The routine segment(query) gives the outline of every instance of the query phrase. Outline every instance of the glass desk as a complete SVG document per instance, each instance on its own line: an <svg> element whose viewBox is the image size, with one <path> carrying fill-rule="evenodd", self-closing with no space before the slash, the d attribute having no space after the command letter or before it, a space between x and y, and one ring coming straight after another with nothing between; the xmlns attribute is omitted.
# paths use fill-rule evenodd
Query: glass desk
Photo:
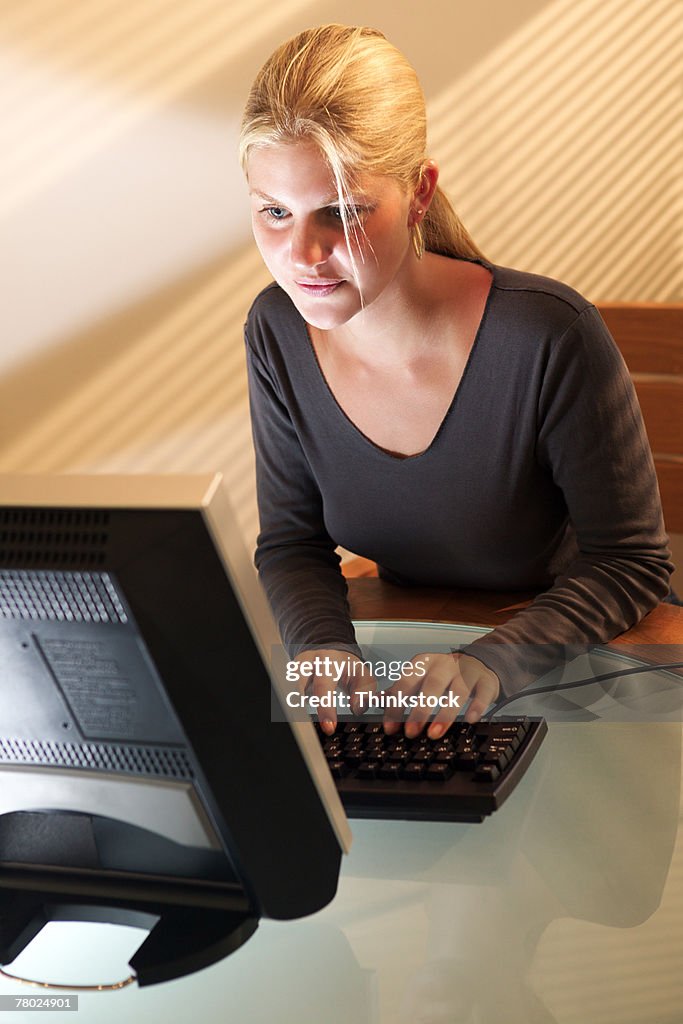
<svg viewBox="0 0 683 1024"><path fill-rule="evenodd" d="M230 958L185 979L143 989L132 986L116 993L80 994L79 1016L55 1011L49 1019L84 1022L145 1021L259 1024L522 1024L679 1024L683 1019L683 834L679 832L681 761L680 693L675 679L664 687L654 672L637 678L668 694L659 721L642 722L626 700L616 716L607 713L615 697L603 691L588 694L582 706L556 708L549 734L525 778L504 806L482 824L353 821L354 845L343 866L337 897L325 910L307 919L283 923L262 921L254 936ZM84 968L99 981L125 976L127 961L145 933L114 925L49 924L11 969L29 976L82 977ZM409 643L418 651L469 642L483 627L362 623L358 639L374 652ZM0 979L0 995L34 996L37 991ZM19 1010L8 1021L36 1020ZM519 713L545 713L519 703ZM616 654L599 655L614 668ZM272 854L287 858L287 847Z"/></svg>

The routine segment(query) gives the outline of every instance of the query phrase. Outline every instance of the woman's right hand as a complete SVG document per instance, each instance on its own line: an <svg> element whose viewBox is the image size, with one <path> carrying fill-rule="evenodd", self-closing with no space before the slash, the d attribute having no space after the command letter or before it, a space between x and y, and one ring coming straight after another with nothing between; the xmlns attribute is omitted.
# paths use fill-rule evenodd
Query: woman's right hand
<svg viewBox="0 0 683 1024"><path fill-rule="evenodd" d="M294 660L300 664L309 663L311 667L310 672L300 674L298 688L300 692L320 697L333 694L338 690L347 694L350 702L350 709L354 715L361 714L368 705L367 694L375 692L375 684L366 664L354 654L334 649L311 649L300 653ZM338 719L333 699L330 707L318 707L317 714L322 730L328 735L333 735ZM360 693L366 694L364 701Z"/></svg>

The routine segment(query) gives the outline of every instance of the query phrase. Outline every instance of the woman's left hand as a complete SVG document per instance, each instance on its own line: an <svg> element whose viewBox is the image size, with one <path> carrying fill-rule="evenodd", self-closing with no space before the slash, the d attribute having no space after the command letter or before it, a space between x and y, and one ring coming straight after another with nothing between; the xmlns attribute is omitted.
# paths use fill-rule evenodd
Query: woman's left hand
<svg viewBox="0 0 683 1024"><path fill-rule="evenodd" d="M407 696L421 694L426 698L444 698L432 720L427 733L430 739L440 739L470 701L463 720L472 723L479 721L486 708L497 699L500 692L500 682L497 675L472 656L456 652L451 654L435 653L420 654L411 660L412 671L387 690L386 694L402 694ZM433 708L417 706L411 709L405 721L405 734L409 739L419 735L433 714ZM384 729L387 734L395 734L399 729L405 713L400 708L386 710L384 717Z"/></svg>

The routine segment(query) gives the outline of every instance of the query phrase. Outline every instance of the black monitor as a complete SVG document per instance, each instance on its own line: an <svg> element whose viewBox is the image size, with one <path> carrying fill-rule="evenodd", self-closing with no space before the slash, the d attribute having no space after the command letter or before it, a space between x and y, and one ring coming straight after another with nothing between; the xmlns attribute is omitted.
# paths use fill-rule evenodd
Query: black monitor
<svg viewBox="0 0 683 1024"><path fill-rule="evenodd" d="M272 722L272 701L287 689L273 665L280 640L239 532L221 476L50 476L0 475L0 964L9 964L48 919L106 920L156 925L130 962L139 985L175 977L219 959L251 935L261 915L285 920L311 913L326 904L336 891L341 855L351 841L346 819L310 722Z"/></svg>

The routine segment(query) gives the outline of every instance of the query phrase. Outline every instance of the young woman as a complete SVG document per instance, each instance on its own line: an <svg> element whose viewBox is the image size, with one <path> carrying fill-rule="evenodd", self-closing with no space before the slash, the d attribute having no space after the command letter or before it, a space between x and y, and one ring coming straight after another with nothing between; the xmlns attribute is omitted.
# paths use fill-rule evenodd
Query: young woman
<svg viewBox="0 0 683 1024"><path fill-rule="evenodd" d="M327 655L351 665L358 654L335 547L341 545L378 562L381 576L400 583L496 589L535 588L543 591L532 604L459 655L429 654L426 674L404 678L396 688L436 696L454 694L473 722L501 692L512 693L542 671L556 647L604 642L632 626L667 594L671 570L651 455L628 372L595 308L572 289L553 280L491 265L480 253L438 186L438 165L426 155L425 101L413 68L379 31L330 24L304 32L282 45L267 61L252 87L242 123L241 154L250 192L255 240L275 282L258 296L247 319L246 336L261 529L255 559L288 649L304 659ZM432 738L443 734L458 711L441 709L428 729ZM425 726L425 711L412 711L405 730L414 736ZM346 682L353 695L369 684L349 671ZM332 685L324 675L311 680L317 693ZM334 712L325 715L324 729L334 731Z"/></svg>

